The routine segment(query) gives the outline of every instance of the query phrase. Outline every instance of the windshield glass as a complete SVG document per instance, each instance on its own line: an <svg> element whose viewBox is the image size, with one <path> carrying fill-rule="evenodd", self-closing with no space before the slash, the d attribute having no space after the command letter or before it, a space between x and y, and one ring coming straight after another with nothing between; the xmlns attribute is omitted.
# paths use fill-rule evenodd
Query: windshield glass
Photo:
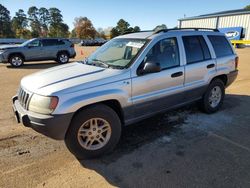
<svg viewBox="0 0 250 188"><path fill-rule="evenodd" d="M27 45L32 41L36 39L31 39L29 40L28 40L21 44L20 46L25 46Z"/></svg>
<svg viewBox="0 0 250 188"><path fill-rule="evenodd" d="M146 42L146 40L144 39L113 39L102 46L88 58L86 63L92 65L99 66L114 68L122 69L127 67L127 66L139 52L142 48Z"/></svg>

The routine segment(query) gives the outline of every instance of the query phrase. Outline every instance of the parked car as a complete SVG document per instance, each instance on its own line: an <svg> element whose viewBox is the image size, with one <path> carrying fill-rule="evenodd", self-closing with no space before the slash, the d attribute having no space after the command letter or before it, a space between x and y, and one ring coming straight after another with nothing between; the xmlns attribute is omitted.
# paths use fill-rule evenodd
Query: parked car
<svg viewBox="0 0 250 188"><path fill-rule="evenodd" d="M69 58L73 58L77 55L74 49L74 44L70 42L70 41L66 39L46 38L35 38L25 42L20 45L10 45L0 46L0 62L6 63L10 63L13 67L18 67L22 66L25 61L32 61L51 60L55 60L59 63L63 64L68 62Z"/></svg>
<svg viewBox="0 0 250 188"><path fill-rule="evenodd" d="M107 42L107 40L100 38L96 38L98 39L86 39L81 41L80 45L83 46L101 46Z"/></svg>
<svg viewBox="0 0 250 188"><path fill-rule="evenodd" d="M99 156L112 150L120 140L122 126L132 124L161 112L167 111L197 101L205 113L213 113L219 110L222 105L225 94L225 88L231 84L237 77L238 57L230 43L222 33L215 31L196 31L185 30L181 31L171 30L163 30L155 32L142 32L125 35L115 38L105 44L84 61L56 67L39 72L23 78L17 95L13 97L13 107L17 121L43 134L55 139L64 139L68 149L79 158L91 158Z"/></svg>

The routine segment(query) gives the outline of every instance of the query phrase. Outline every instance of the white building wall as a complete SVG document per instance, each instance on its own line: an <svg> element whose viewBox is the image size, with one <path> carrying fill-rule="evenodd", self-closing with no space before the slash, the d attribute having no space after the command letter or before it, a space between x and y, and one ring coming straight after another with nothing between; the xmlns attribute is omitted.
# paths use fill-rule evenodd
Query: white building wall
<svg viewBox="0 0 250 188"><path fill-rule="evenodd" d="M242 15L228 16L220 17L219 20L218 26L219 28L228 27L243 27L245 30L245 40L250 40L250 14L246 14Z"/></svg>
<svg viewBox="0 0 250 188"><path fill-rule="evenodd" d="M216 17L210 18L205 18L189 20L183 20L179 21L179 27L182 28L196 27L199 28L216 28L217 20L218 17L218 28L229 27L243 27L245 30L245 36L244 40L250 40L250 14L243 14L241 15L223 16Z"/></svg>
<svg viewBox="0 0 250 188"><path fill-rule="evenodd" d="M201 28L216 28L216 26L217 18L203 18L205 19L201 19L187 20L182 20L180 24L181 24L181 28L194 28L192 27Z"/></svg>

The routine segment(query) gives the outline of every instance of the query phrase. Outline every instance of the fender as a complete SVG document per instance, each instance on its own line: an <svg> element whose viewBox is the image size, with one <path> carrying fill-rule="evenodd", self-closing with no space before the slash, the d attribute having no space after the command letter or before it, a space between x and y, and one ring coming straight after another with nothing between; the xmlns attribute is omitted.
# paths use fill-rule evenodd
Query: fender
<svg viewBox="0 0 250 188"><path fill-rule="evenodd" d="M132 105L132 101L130 95L124 91L119 89L109 89L107 90L82 94L64 101L57 107L53 114L62 114L73 113L86 106L97 103L103 102L109 100L116 100L119 102L122 109L127 108Z"/></svg>

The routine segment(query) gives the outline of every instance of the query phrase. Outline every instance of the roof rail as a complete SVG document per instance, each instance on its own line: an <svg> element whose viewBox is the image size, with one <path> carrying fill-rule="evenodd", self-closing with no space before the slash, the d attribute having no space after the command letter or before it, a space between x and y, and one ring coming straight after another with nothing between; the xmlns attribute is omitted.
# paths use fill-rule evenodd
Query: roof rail
<svg viewBox="0 0 250 188"><path fill-rule="evenodd" d="M122 35L134 33L147 32L153 32L153 30L144 30L142 31L135 31L137 32L131 31L126 31L122 33Z"/></svg>
<svg viewBox="0 0 250 188"><path fill-rule="evenodd" d="M159 33L164 32L164 33L169 31L173 31L178 30L176 31L181 30L193 30L197 31L204 30L211 30L215 32L219 32L219 30L214 28L173 28L171 29L162 29L154 32L154 34L155 34Z"/></svg>

